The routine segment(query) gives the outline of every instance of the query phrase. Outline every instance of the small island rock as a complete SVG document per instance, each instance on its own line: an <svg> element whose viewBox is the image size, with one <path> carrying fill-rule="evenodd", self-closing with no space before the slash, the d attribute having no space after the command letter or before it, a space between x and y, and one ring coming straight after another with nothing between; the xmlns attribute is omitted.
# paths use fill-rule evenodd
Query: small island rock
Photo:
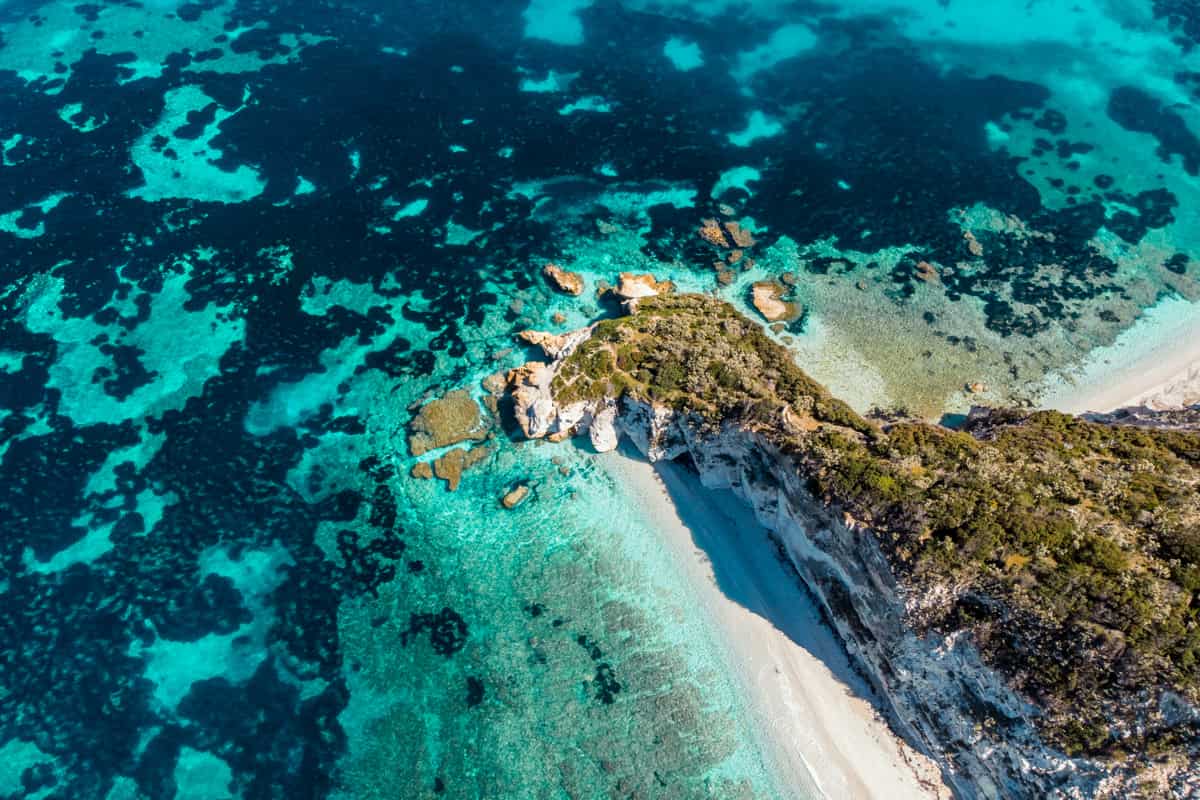
<svg viewBox="0 0 1200 800"><path fill-rule="evenodd" d="M788 290L780 284L772 282L760 282L753 285L751 301L754 306L765 319L770 322L786 322L794 320L801 316L802 310L798 304L784 301L780 299Z"/></svg>
<svg viewBox="0 0 1200 800"><path fill-rule="evenodd" d="M543 269L543 273L552 285L561 292L574 296L580 296L584 289L584 282L581 275L564 269L553 263L547 263Z"/></svg>

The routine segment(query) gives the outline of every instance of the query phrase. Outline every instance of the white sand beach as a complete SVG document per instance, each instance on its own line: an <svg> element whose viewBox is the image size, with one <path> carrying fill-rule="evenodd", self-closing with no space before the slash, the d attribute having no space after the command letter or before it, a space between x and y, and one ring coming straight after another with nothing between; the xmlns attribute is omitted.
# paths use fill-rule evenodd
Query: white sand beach
<svg viewBox="0 0 1200 800"><path fill-rule="evenodd" d="M774 545L748 508L730 492L706 490L695 476L673 463L653 465L620 450L602 457L602 464L632 492L695 587L702 606L696 610L710 617L728 647L730 668L738 672L752 705L751 712L781 782L802 797L823 797L832 800L908 800L950 797L933 762L896 738L871 702L867 684L852 671L847 656L831 630L821 622L817 609L796 575L779 562Z"/></svg>
<svg viewBox="0 0 1200 800"><path fill-rule="evenodd" d="M1090 412L1109 412L1119 408L1142 405L1157 409L1175 408L1200 403L1200 305L1178 298L1166 298L1151 308L1110 346L1098 348L1090 353L1081 368L1070 375L1052 376L1047 382L1047 390L1041 401L1041 406L1075 414Z"/></svg>

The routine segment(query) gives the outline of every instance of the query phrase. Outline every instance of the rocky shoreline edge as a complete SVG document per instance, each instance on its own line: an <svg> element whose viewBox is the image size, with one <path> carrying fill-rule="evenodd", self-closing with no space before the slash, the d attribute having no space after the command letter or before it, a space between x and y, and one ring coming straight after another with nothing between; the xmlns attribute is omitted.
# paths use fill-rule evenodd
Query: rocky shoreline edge
<svg viewBox="0 0 1200 800"><path fill-rule="evenodd" d="M707 487L729 488L752 508L813 595L854 662L878 693L891 726L903 739L938 762L946 782L959 797L1187 797L1200 790L1200 716L1195 685L1167 678L1152 685L1099 688L1089 695L1097 701L1128 698L1124 713L1082 708L1091 730L1079 733L1082 744L1064 747L1071 724L1062 725L1063 703L1082 695L1073 689L1051 697L1019 667L1003 662L1015 654L1041 658L1038 624L1004 592L987 593L986 581L949 570L941 577L908 564L886 513L813 484L813 472L830 467L796 444L832 431L865 441L883 435L814 386L802 385L795 402L764 403L760 393L731 390L732 397L716 403L688 388L694 364L666 364L627 352L638 335L620 321L650 316L711 329L689 344L717 344L703 337L745 337L737 312L710 297L676 295L671 304L656 304L655 298L671 296L651 279L630 281L621 294L630 315L561 335L525 332L524 341L542 348L548 360L530 362L508 373L505 387L522 434L531 439L587 436L596 452L610 452L624 435L650 460L687 460ZM1142 412L1088 424L1167 427L1176 435L1195 436L1195 419L1177 414L1169 420ZM1127 679L1138 673L1121 665L1122 653L1098 667L1087 661L1104 646L1086 646L1077 680ZM1001 412L978 411L967 424L974 440L988 441L1024 420ZM995 644L997 626L1029 627L1026 644ZM705 364L719 387L733 380L719 364ZM1031 557L1012 551L1003 560L1021 570ZM891 491L892 475L875 476L882 491ZM982 614L986 624L957 619L966 612ZM1193 482L1196 457L1180 480ZM1110 631L1132 638L1116 624Z"/></svg>

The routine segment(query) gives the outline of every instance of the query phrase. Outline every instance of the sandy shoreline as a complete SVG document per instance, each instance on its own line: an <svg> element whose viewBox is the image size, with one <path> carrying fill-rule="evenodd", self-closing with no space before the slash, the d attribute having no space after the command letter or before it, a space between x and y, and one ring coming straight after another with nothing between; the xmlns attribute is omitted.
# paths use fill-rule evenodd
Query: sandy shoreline
<svg viewBox="0 0 1200 800"><path fill-rule="evenodd" d="M854 673L837 638L821 621L813 601L777 559L775 549L749 509L731 493L705 490L694 475L674 464L653 465L621 451L603 456L602 463L636 498L695 589L706 614L719 629L730 660L751 702L750 711L782 786L807 798L903 800L948 796L935 765L899 740L873 707L864 681Z"/></svg>
<svg viewBox="0 0 1200 800"><path fill-rule="evenodd" d="M1071 374L1050 377L1040 405L1068 413L1109 412L1119 408L1144 405L1156 409L1175 408L1200 403L1200 305L1177 298L1167 298L1148 310L1143 317L1109 346L1099 348L1089 353L1082 366Z"/></svg>

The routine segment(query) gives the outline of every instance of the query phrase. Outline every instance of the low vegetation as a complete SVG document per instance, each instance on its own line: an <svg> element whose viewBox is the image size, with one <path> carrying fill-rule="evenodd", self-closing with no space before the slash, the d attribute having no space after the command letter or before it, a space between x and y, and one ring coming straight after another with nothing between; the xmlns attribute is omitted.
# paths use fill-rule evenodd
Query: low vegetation
<svg viewBox="0 0 1200 800"><path fill-rule="evenodd" d="M897 575L911 592L950 586L949 601L912 622L922 630L970 630L986 659L1042 710L1046 737L1070 754L1119 755L1126 748L1169 750L1199 733L1159 714L1159 699L1167 689L1200 704L1200 433L1092 423L1054 412L994 412L959 432L916 421L880 426L858 415L808 377L760 328L720 301L694 294L645 298L632 316L604 321L564 365L553 386L560 401L627 394L695 415L705 425L751 428L793 458L816 495L874 529Z"/></svg>

